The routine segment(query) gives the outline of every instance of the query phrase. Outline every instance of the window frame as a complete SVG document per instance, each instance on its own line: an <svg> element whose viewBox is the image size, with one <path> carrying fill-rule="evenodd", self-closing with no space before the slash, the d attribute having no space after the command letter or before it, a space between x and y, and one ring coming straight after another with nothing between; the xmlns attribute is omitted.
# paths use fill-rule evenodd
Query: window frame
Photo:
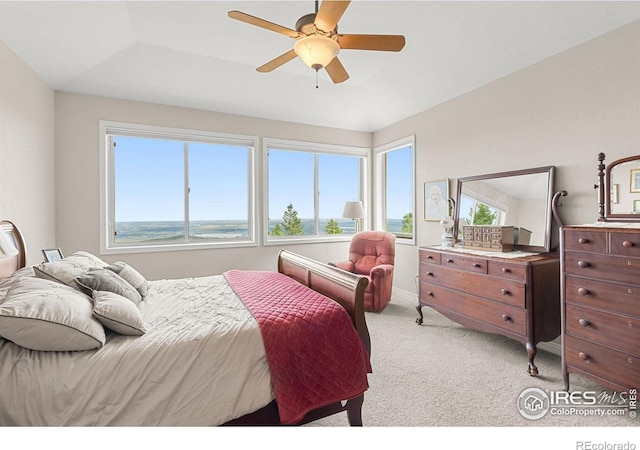
<svg viewBox="0 0 640 450"><path fill-rule="evenodd" d="M240 247L258 246L258 234L255 202L256 196L256 155L258 147L258 140L257 136L222 133L199 130L166 127L109 121L100 121L100 254L113 254L159 252L200 249ZM247 214L247 225L248 237L221 241L195 242L186 240L178 243L162 244L150 244L146 243L124 244L114 242L113 235L115 212L115 190L114 155L109 145L111 135L157 139L165 139L186 142L197 142L211 144L246 146L249 152L247 168L248 183ZM185 173L185 197L188 196L188 177ZM189 227L189 220L185 205L185 226ZM185 172L189 171L185 161ZM189 156L185 153L185 159Z"/></svg>
<svg viewBox="0 0 640 450"><path fill-rule="evenodd" d="M366 229L369 215L367 205L368 179L367 175L370 169L370 149L368 148L337 145L271 138L262 138L262 148L263 173L262 179L263 193L262 204L263 208L262 227L262 241L264 246L291 244L350 241L354 234L326 234L291 236L270 236L268 228L269 216L269 180L268 153L270 149L286 151L294 151L314 154L314 220L318 221L319 207L319 201L318 182L319 178L318 169L318 154L325 154L356 157L360 158L359 176L359 200L363 202L365 216L361 222L361 229Z"/></svg>
<svg viewBox="0 0 640 450"><path fill-rule="evenodd" d="M396 243L407 245L415 245L417 241L416 198L416 159L415 134L386 144L378 146L373 149L374 171L374 201L375 205L374 226L376 230L386 230L386 209L387 201L386 194L387 190L386 167L386 154L395 150L410 146L412 166L411 175L411 199L413 223L412 236L407 238L405 234L393 233L396 237Z"/></svg>

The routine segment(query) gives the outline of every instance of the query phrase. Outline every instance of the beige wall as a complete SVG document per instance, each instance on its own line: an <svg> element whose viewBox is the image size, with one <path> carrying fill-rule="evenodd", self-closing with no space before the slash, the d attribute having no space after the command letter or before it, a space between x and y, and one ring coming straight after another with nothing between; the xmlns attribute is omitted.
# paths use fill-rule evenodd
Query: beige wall
<svg viewBox="0 0 640 450"><path fill-rule="evenodd" d="M551 165L556 165L556 189L568 191L568 197L563 198L560 212L566 224L581 224L595 221L598 217L597 198L593 186L597 181L597 154L604 151L608 161L640 153L640 27L640 22L636 22L445 103L374 133L374 145L378 146L410 134L416 134L417 160L417 218L423 217L423 196L421 190L424 181L450 178L451 192L455 193L457 177ZM396 286L416 294L417 247L400 247L398 256ZM436 222L426 222L416 219L419 246L439 243L442 230Z"/></svg>
<svg viewBox="0 0 640 450"><path fill-rule="evenodd" d="M57 187L56 205L57 243L66 254L80 249L99 254L100 247L99 236L100 225L99 196L99 121L103 120L241 134L370 148L372 134L259 119L137 102L59 92L55 96ZM280 245L237 249L198 250L102 256L106 261L125 260L151 279L208 275L220 273L231 268L258 269L274 269ZM327 244L289 245L288 249L322 261L328 261L347 258L348 242Z"/></svg>
<svg viewBox="0 0 640 450"><path fill-rule="evenodd" d="M34 264L42 261L41 249L55 245L55 225L54 104L54 92L0 40L0 219L12 220L23 232L27 241L28 264Z"/></svg>

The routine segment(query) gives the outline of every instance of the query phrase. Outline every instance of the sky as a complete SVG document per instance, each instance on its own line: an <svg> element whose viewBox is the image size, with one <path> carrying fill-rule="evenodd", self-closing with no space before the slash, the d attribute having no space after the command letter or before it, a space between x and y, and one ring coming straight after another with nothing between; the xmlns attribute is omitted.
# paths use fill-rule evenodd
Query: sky
<svg viewBox="0 0 640 450"><path fill-rule="evenodd" d="M183 143L175 141L126 137L116 137L116 222L141 221L167 221L182 220L184 216L184 181L185 177ZM244 147L190 143L189 152L190 220L241 220L247 218L248 173L247 166L250 154ZM292 203L300 218L314 218L314 155L306 152L271 150L269 157L269 218L280 220L289 203ZM340 219L345 202L359 199L358 174L358 158L336 155L320 154L318 158L319 172L319 217ZM389 198L387 207L388 217L400 219L411 210L411 153L409 147L388 153L388 185L395 194ZM258 202L262 201L262 186L258 186ZM216 161L226 161L222 165Z"/></svg>

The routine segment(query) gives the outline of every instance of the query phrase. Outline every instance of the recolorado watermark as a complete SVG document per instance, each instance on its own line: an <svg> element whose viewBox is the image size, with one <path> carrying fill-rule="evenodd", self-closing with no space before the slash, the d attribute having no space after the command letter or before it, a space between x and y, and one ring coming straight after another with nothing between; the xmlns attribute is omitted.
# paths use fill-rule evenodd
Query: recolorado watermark
<svg viewBox="0 0 640 450"><path fill-rule="evenodd" d="M581 416L626 416L632 419L637 418L637 389L630 389L626 392L602 391L578 391L568 392L563 390L557 391L543 390L539 388L527 388L521 392L517 400L517 408L522 416L530 420L537 420L547 415L564 416L572 415ZM582 447L579 449L590 450L613 450L617 447Z"/></svg>
<svg viewBox="0 0 640 450"><path fill-rule="evenodd" d="M576 450L636 450L636 444L628 441L623 443L616 443L604 441L605 442L580 441L576 441Z"/></svg>

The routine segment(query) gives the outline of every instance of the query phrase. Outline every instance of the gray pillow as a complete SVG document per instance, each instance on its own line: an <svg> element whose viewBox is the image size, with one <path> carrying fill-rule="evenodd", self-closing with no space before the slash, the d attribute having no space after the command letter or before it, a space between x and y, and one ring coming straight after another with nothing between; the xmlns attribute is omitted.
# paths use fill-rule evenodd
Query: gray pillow
<svg viewBox="0 0 640 450"><path fill-rule="evenodd" d="M103 325L111 330L123 335L140 336L146 332L146 326L142 316L137 306L128 299L112 292L95 290L93 293L94 305L93 312L95 316Z"/></svg>
<svg viewBox="0 0 640 450"><path fill-rule="evenodd" d="M92 300L79 291L59 283L33 277L19 277L13 283L0 307L0 336L25 348L43 351L78 351L101 348L107 339L103 326L93 315Z"/></svg>
<svg viewBox="0 0 640 450"><path fill-rule="evenodd" d="M99 269L91 270L75 278L74 279L81 291L90 296L92 296L93 291L106 291L115 293L128 299L136 305L140 302L141 297L138 291L134 288L124 279L112 271L105 268L106 269Z"/></svg>
<svg viewBox="0 0 640 450"><path fill-rule="evenodd" d="M106 268L108 264L97 257L87 252L79 251L61 260L43 263L33 267L35 274L38 278L46 279L64 284L78 290L78 286L74 282L74 278L83 274L89 270L97 268Z"/></svg>
<svg viewBox="0 0 640 450"><path fill-rule="evenodd" d="M124 262L118 261L106 267L117 274L124 279L138 291L143 298L146 296L148 288L148 283L144 276L131 266Z"/></svg>

